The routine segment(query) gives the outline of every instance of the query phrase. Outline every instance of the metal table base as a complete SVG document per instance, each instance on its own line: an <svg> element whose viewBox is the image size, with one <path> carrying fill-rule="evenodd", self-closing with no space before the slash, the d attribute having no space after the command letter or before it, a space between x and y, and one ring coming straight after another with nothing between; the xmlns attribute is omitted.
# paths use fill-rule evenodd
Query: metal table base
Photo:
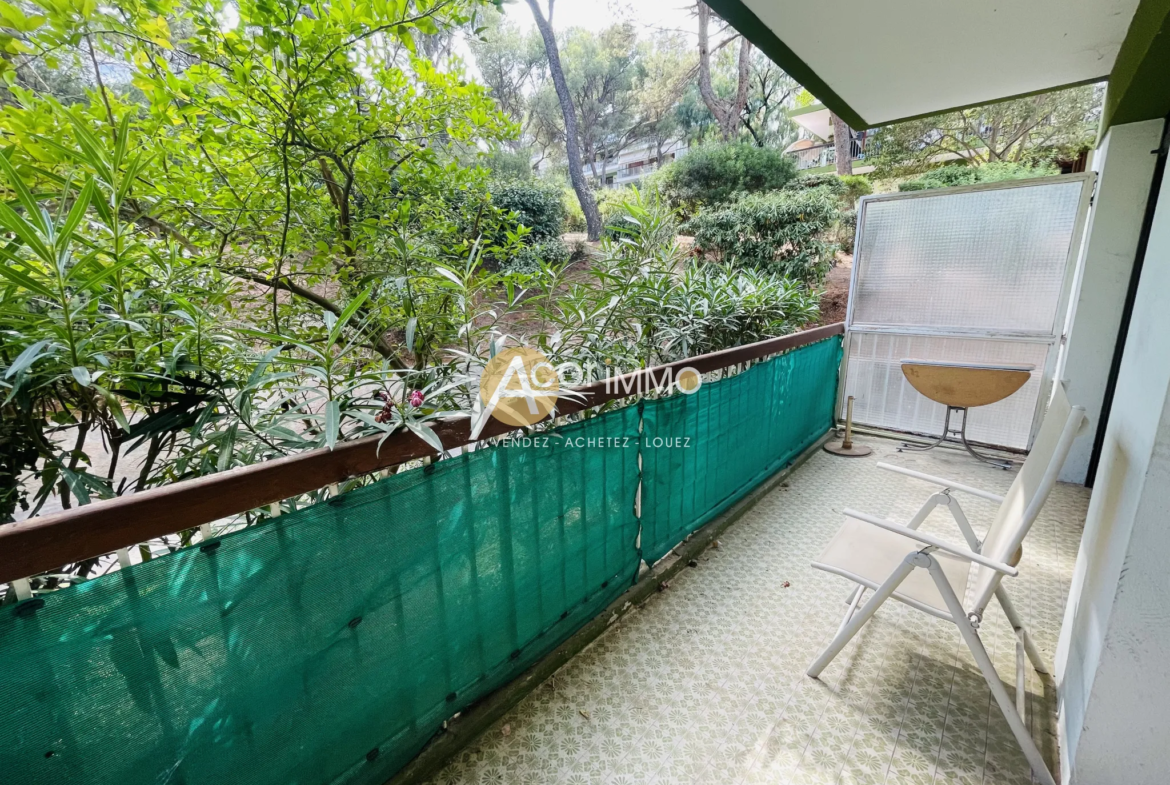
<svg viewBox="0 0 1170 785"><path fill-rule="evenodd" d="M915 445L904 442L898 451L917 452L930 450L945 443L954 444L955 440L947 438L952 435L957 435L961 444L969 454L979 460L1008 471L1015 466L1012 462L984 455L976 451L970 444L966 435L968 407L947 406L947 410L942 434L934 442L927 445ZM952 412L962 412L962 424L958 429L951 427Z"/></svg>

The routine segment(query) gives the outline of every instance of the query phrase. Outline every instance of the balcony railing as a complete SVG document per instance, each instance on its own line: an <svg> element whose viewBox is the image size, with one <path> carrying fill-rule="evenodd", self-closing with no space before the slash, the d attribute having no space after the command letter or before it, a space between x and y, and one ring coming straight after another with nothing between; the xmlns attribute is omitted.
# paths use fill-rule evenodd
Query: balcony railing
<svg viewBox="0 0 1170 785"><path fill-rule="evenodd" d="M642 572L816 441L831 426L843 325L837 324L642 371L582 388L583 400L562 399L557 418L589 412L576 422L526 435L539 441L498 443L362 485L359 479L415 459L436 457L430 445L410 433L351 442L0 527L0 581L13 581L273 504L264 522L220 537L193 536L194 546L67 588L26 597L0 612L0 718L5 784L208 782L288 783L383 782L407 763L452 717L514 679L579 630L606 628L591 620L657 578ZM596 407L657 388L685 367L723 376L691 394L651 394L626 407L599 414ZM448 451L471 444L468 420L456 420L434 429ZM337 482L355 487L299 510L283 501ZM504 437L512 428L493 419L480 440Z"/></svg>
<svg viewBox="0 0 1170 785"><path fill-rule="evenodd" d="M831 142L794 150L789 153L796 161L798 171L836 165L836 154L835 147ZM854 138L851 142L851 156L853 161L859 161L873 156L876 152L876 144L872 139L864 138L860 139Z"/></svg>
<svg viewBox="0 0 1170 785"><path fill-rule="evenodd" d="M663 163L652 161L633 165L616 165L611 162L603 173L600 164L586 164L583 170L586 177L600 177L604 175L605 179L613 178L615 183L623 183L639 178L660 168Z"/></svg>

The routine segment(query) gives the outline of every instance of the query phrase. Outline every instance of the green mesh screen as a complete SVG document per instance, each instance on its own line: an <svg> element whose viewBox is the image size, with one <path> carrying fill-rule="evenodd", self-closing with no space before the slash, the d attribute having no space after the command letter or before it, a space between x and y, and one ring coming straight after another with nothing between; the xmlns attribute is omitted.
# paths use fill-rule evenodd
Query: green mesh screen
<svg viewBox="0 0 1170 785"><path fill-rule="evenodd" d="M0 783L7 785L74 783L121 785L201 784L316 785L383 782L417 753L449 717L510 680L599 613L634 582L640 561L639 525L645 556L660 554L826 430L835 389L839 338L803 348L688 396L676 396L641 407L630 407L560 429L545 442L482 450L390 478L250 529L45 596L40 610L0 608ZM688 449L651 448L653 441L690 436ZM643 483L643 521L634 515L640 478ZM696 406L719 410L700 417Z"/></svg>
<svg viewBox="0 0 1170 785"><path fill-rule="evenodd" d="M777 471L827 431L832 422L841 350L840 337L801 348L752 367L743 373L703 386L692 395L676 395L644 403L642 539L644 559L653 564L689 534L720 514L767 476Z"/></svg>

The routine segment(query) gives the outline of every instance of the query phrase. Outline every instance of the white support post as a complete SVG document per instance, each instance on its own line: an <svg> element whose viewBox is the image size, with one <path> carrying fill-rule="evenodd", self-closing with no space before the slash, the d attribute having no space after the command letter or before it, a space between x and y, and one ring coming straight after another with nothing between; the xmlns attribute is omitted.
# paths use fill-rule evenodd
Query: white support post
<svg viewBox="0 0 1170 785"><path fill-rule="evenodd" d="M1052 669L1047 665L1032 636L1027 631L1019 615L1009 597L1006 590L1002 584L995 590L995 596L1013 628L1021 640L1028 658L1037 672L1046 675L1052 673Z"/></svg>
<svg viewBox="0 0 1170 785"><path fill-rule="evenodd" d="M864 593L865 587L859 585L853 594L848 608L842 621L837 631L836 635L840 635L841 632L852 618Z"/></svg>
<svg viewBox="0 0 1170 785"><path fill-rule="evenodd" d="M130 567L131 563L129 551L129 548L121 548L116 551L118 565L120 569L125 569Z"/></svg>
<svg viewBox="0 0 1170 785"><path fill-rule="evenodd" d="M1016 709L1021 717L1026 717L1026 698L1025 659L1023 639L1023 631L1018 629L1015 631L1016 637L1015 657L1016 671Z"/></svg>
<svg viewBox="0 0 1170 785"><path fill-rule="evenodd" d="M211 524L202 524L199 528L202 540L205 542L213 538Z"/></svg>
<svg viewBox="0 0 1170 785"><path fill-rule="evenodd" d="M948 504L950 499L945 492L939 492L931 495L914 516L906 524L907 528L917 530L934 509L936 506Z"/></svg>
<svg viewBox="0 0 1170 785"><path fill-rule="evenodd" d="M975 533L958 500L946 492L947 501L947 505L951 514L971 549L976 552L981 552L982 543Z"/></svg>
<svg viewBox="0 0 1170 785"><path fill-rule="evenodd" d="M937 560L927 553L917 554L926 561L929 571L959 631L985 678L991 692L1009 725L1030 765L1035 776L1043 785L1056 785L1055 780L1030 734L1022 716L1017 710L980 639L975 626L967 616L965 611Z"/></svg>
<svg viewBox="0 0 1170 785"><path fill-rule="evenodd" d="M281 516L282 510L281 504L278 500L278 502L274 502L269 505L269 515L274 518Z"/></svg>

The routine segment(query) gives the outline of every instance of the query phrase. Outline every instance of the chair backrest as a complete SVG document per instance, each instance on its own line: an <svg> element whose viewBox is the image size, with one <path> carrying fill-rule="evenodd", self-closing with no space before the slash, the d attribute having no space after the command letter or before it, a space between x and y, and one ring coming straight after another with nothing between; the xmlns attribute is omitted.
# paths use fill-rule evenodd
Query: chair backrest
<svg viewBox="0 0 1170 785"><path fill-rule="evenodd" d="M1070 406L1063 383L1056 383L1053 396L1032 449L1007 493L989 530L981 549L983 555L1008 564L1019 548L1055 484L1074 440L1086 423L1085 410L1080 406ZM974 564L975 578L968 596L974 599L972 611L981 614L993 595L1003 575L989 568Z"/></svg>

